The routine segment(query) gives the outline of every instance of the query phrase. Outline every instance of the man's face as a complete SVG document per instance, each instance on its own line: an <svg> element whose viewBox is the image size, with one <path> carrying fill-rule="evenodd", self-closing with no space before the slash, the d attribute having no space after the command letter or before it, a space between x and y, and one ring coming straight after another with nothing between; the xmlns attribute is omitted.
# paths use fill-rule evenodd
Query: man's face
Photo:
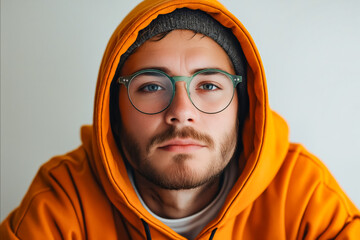
<svg viewBox="0 0 360 240"><path fill-rule="evenodd" d="M184 82L177 82L175 95L171 104L167 109L160 113L152 115L147 115L136 110L131 104L128 97L126 88L121 85L119 97L119 108L122 121L122 129L120 130L121 142L125 155L137 174L141 176L160 187L167 189L191 189L210 182L219 176L230 160L234 153L237 140L237 120L238 102L236 94L228 107L221 112L214 114L209 114L201 112L194 107L187 95L186 87ZM213 40L200 34L196 34L188 30L174 30L159 41L147 41L128 58L122 69L121 75L126 76L142 69L161 69L171 76L190 76L199 69L216 68L234 74L231 62L225 51Z"/></svg>

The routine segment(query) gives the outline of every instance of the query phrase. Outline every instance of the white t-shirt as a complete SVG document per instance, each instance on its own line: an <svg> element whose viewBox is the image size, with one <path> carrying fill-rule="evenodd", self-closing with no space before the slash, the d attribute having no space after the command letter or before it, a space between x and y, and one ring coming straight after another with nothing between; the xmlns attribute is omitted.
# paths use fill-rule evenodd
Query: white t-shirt
<svg viewBox="0 0 360 240"><path fill-rule="evenodd" d="M171 219L163 218L157 215L150 210L145 203L142 198L136 187L132 170L128 169L129 178L135 190L137 195L145 209L149 212L155 217L179 234L189 239L194 239L207 224L213 219L214 219L222 207L228 194L235 183L237 179L238 173L238 167L236 161L232 160L231 164L226 169L224 173L222 184L221 188L218 194L215 198L210 204L200 211L192 215L183 218L175 219Z"/></svg>

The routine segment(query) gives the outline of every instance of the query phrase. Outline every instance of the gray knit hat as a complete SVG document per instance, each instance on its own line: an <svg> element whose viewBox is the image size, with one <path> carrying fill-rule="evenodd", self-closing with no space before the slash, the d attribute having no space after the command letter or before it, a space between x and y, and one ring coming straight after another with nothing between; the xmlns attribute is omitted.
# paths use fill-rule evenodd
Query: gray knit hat
<svg viewBox="0 0 360 240"><path fill-rule="evenodd" d="M200 33L211 38L223 48L232 61L236 74L244 76L245 74L245 60L239 42L232 33L230 29L226 28L205 12L198 10L193 10L185 8L180 8L168 14L160 15L155 19L144 29L140 31L136 40L122 56L119 64L121 68L126 59L139 47L146 41L157 35L177 29L191 30L197 33Z"/></svg>

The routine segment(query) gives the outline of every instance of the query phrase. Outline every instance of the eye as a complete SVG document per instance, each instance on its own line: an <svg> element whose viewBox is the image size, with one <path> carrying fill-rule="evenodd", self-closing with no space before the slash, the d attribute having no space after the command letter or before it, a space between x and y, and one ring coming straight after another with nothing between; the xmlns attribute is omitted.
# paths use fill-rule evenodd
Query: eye
<svg viewBox="0 0 360 240"><path fill-rule="evenodd" d="M199 89L209 91L213 91L218 89L220 88L216 85L211 83L203 83L205 84L201 84L199 87Z"/></svg>
<svg viewBox="0 0 360 240"><path fill-rule="evenodd" d="M156 91L164 90L164 88L159 85L155 84L146 84L148 85L143 86L139 89L140 91L152 93L150 92L158 92Z"/></svg>

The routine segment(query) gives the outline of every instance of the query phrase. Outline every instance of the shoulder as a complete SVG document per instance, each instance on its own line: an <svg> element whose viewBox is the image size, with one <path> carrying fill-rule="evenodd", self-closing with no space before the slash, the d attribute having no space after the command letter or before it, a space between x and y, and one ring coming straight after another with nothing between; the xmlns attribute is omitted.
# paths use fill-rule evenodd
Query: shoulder
<svg viewBox="0 0 360 240"><path fill-rule="evenodd" d="M284 161L283 165L274 181L273 186L277 189L281 186L282 195L285 205L287 218L293 220L292 222L296 227L303 236L307 235L311 238L317 238L321 232L325 238L336 236L346 226L359 218L359 211L343 191L335 179L322 161L299 144L290 144L289 149Z"/></svg>
<svg viewBox="0 0 360 240"><path fill-rule="evenodd" d="M296 185L299 192L302 190L308 193L312 193L321 188L325 191L327 191L338 198L341 202L347 203L348 199L335 179L331 173L322 161L313 154L308 151L305 147L300 144L290 144L288 152L286 156L282 167L280 170L279 174L284 174L288 175L289 187Z"/></svg>
<svg viewBox="0 0 360 240"><path fill-rule="evenodd" d="M313 154L308 151L304 146L300 144L295 144L290 144L288 152L283 165L285 171L287 170L291 171L292 178L297 179L297 182L303 184L308 185L317 185L321 184L335 192L342 192L342 191L335 179L329 170L323 162L317 157Z"/></svg>
<svg viewBox="0 0 360 240"><path fill-rule="evenodd" d="M54 157L41 166L32 182L19 207L10 214L3 224L7 226L8 230L18 237L31 236L35 238L39 236L46 236L46 232L52 236L57 236L56 232L60 233L63 228L72 229L80 235L81 229L81 219L77 216L81 216L81 205L79 199L79 187L84 180L80 181L81 178L88 180L90 185L92 180L91 172L89 167L86 153L82 147L79 148L64 155Z"/></svg>

